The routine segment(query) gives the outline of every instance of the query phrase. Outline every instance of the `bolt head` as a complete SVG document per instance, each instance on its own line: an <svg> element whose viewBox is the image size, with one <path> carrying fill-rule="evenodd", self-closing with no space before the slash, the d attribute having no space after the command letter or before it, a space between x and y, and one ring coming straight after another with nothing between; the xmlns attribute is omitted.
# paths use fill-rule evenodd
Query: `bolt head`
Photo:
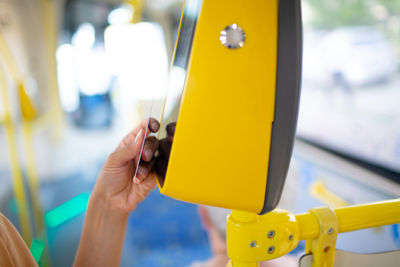
<svg viewBox="0 0 400 267"><path fill-rule="evenodd" d="M267 236L269 236L267 237L271 239L274 238L275 234L275 231L274 230L270 230L272 231L269 231Z"/></svg>
<svg viewBox="0 0 400 267"><path fill-rule="evenodd" d="M236 24L232 24L228 26L225 29L220 32L220 42L226 47L230 49L237 49L241 47L243 47L246 37L244 32L243 29Z"/></svg>

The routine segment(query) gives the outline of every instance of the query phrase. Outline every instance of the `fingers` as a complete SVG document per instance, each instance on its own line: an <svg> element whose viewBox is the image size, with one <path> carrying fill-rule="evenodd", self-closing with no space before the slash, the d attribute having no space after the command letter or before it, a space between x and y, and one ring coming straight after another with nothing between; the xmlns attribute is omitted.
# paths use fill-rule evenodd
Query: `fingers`
<svg viewBox="0 0 400 267"><path fill-rule="evenodd" d="M140 183L155 169L156 173L162 177L165 177L169 157L176 126L176 122L166 125L167 137L159 141L158 139L152 136L148 137L145 142L141 158L142 160L139 165L136 175L137 176L133 178L135 183ZM150 132L158 132L160 125L157 120L151 118L148 122L148 128ZM155 154L158 149L160 155L155 159ZM141 125L146 125L147 121L143 121Z"/></svg>
<svg viewBox="0 0 400 267"><path fill-rule="evenodd" d="M140 151L141 145L144 139L144 135L146 131L146 126L149 129L148 134L151 132L157 132L160 126L159 122L153 118L149 118L151 119L143 120L139 125L139 126L134 129L127 134L121 142L115 151L109 156L109 161L112 166L118 167L123 165L128 162L135 159L138 155ZM153 155L155 151L153 147L154 139L147 145ZM149 152L146 153L149 155Z"/></svg>
<svg viewBox="0 0 400 267"><path fill-rule="evenodd" d="M132 186L131 189L131 196L133 196L137 200L134 202L138 203L142 202L150 192L151 191L155 188L157 184L155 175L151 174L143 180L140 180L140 182L136 182L134 183L138 186Z"/></svg>
<svg viewBox="0 0 400 267"><path fill-rule="evenodd" d="M143 151L141 157L142 161L140 163L135 177L134 178L134 182L137 184L141 183L143 179L145 179L151 172L155 162L154 155L157 150L159 143L158 138L151 136L146 138L143 148ZM149 118L148 124L144 124L149 128L148 134L157 132L160 126L159 122L153 118ZM136 164L139 159L135 159Z"/></svg>
<svg viewBox="0 0 400 267"><path fill-rule="evenodd" d="M150 118L150 119L143 120L140 124L128 133L119 145L119 147L123 147L129 144L138 134L140 130L144 130L142 131L146 132L146 128L147 126L150 131L147 131L147 135L148 135L152 132L154 133L158 131L160 126L159 122L155 119L154 118Z"/></svg>
<svg viewBox="0 0 400 267"><path fill-rule="evenodd" d="M155 133L159 130L160 124L156 119L152 118L150 118L149 121L148 126L149 130L153 133Z"/></svg>
<svg viewBox="0 0 400 267"><path fill-rule="evenodd" d="M142 160L138 166L138 170L136 175L134 178L134 182L138 184L150 174L152 170L156 160L154 157L154 155L158 147L159 142L157 138L153 136L151 136L146 139L143 149L142 158Z"/></svg>
<svg viewBox="0 0 400 267"><path fill-rule="evenodd" d="M143 143L144 136L144 132L143 130L139 130L138 134L135 136L130 133L125 137L121 143L121 145L117 147L117 148L109 157L106 164L110 164L110 167L119 167L124 165L128 162L133 160L133 159L137 157L140 152L142 141Z"/></svg>
<svg viewBox="0 0 400 267"><path fill-rule="evenodd" d="M138 171L134 179L134 182L138 184L139 183L140 183L146 178L147 178L152 171L154 165L156 161L156 159L154 158L149 162L141 162L138 168Z"/></svg>
<svg viewBox="0 0 400 267"><path fill-rule="evenodd" d="M155 153L158 147L159 143L158 139L156 137L152 136L151 136L147 138L146 139L143 149L142 158L145 162L149 162L152 160Z"/></svg>
<svg viewBox="0 0 400 267"><path fill-rule="evenodd" d="M148 127L149 131L154 133L158 131L160 126L159 122L154 118L151 118L144 120L134 129L133 128L132 132L135 136L141 129L146 130L146 127Z"/></svg>

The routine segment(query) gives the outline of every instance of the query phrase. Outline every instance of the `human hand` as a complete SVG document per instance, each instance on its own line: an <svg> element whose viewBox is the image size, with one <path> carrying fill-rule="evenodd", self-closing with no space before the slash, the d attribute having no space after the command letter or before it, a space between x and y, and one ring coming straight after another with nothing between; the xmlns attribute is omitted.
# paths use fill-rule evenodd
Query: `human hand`
<svg viewBox="0 0 400 267"><path fill-rule="evenodd" d="M144 200L151 190L155 188L156 184L155 177L151 170L154 163L153 157L158 145L158 140L154 137L148 137L145 142L143 149L142 158L145 164L140 164L138 171L137 177L132 177L134 176L139 156L147 125L149 129L148 135L151 132L157 132L160 126L159 122L152 117L149 122L146 120L142 121L137 127L127 134L115 150L107 159L100 173L93 193L103 197L111 207L124 213L128 213L136 208L137 204Z"/></svg>

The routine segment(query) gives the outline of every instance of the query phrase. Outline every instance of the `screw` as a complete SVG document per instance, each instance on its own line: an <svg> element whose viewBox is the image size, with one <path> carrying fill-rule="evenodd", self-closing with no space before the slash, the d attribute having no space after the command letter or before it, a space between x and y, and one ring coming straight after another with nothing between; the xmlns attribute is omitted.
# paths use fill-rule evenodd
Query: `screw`
<svg viewBox="0 0 400 267"><path fill-rule="evenodd" d="M275 235L275 231L273 230L272 230L268 232L268 238L272 239Z"/></svg>
<svg viewBox="0 0 400 267"><path fill-rule="evenodd" d="M272 246L268 248L268 253L271 254L274 252L275 248L276 247Z"/></svg>
<svg viewBox="0 0 400 267"><path fill-rule="evenodd" d="M257 245L255 241L253 241L250 243L250 247L253 247L251 248L256 247L256 245Z"/></svg>
<svg viewBox="0 0 400 267"><path fill-rule="evenodd" d="M236 49L242 47L243 47L246 37L244 32L243 29L236 24L231 24L221 31L219 39L224 46L230 49Z"/></svg>
<svg viewBox="0 0 400 267"><path fill-rule="evenodd" d="M330 234L331 234L335 231L334 230L333 228L329 228L327 233Z"/></svg>
<svg viewBox="0 0 400 267"><path fill-rule="evenodd" d="M292 240L293 239L293 235L291 235L293 234L289 235L289 240Z"/></svg>

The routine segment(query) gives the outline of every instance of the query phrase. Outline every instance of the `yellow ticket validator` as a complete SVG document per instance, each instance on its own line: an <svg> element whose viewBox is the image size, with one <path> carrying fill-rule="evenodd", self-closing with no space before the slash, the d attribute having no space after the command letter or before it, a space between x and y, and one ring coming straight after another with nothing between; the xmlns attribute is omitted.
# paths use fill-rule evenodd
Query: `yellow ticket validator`
<svg viewBox="0 0 400 267"><path fill-rule="evenodd" d="M185 201L262 214L274 209L279 201L287 172L292 150L297 119L299 97L302 43L300 1L296 0L255 0L251 1L233 0L186 0L184 7L173 60L165 102L161 127L173 124L174 133L167 162L158 167L157 175L161 193L177 199Z"/></svg>

